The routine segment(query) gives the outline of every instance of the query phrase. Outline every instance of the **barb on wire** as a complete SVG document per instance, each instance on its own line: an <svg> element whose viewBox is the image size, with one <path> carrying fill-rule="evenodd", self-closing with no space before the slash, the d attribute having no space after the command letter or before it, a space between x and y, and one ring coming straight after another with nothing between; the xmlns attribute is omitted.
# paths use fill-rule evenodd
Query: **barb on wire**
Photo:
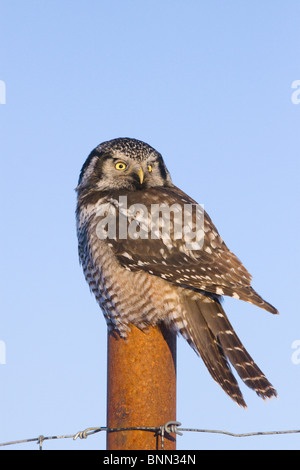
<svg viewBox="0 0 300 470"><path fill-rule="evenodd" d="M170 421L165 424L159 427L159 433L161 436L161 450L164 450L164 438L165 432L169 434L172 433L179 434L177 435L182 435L182 433L178 431L177 427L182 425L180 424L182 423L175 421Z"/></svg>
<svg viewBox="0 0 300 470"><path fill-rule="evenodd" d="M0 442L0 446L16 445L19 444L26 443L35 442L39 445L39 449L42 450L42 446L44 441L48 440L61 439L67 439L72 438L70 439L76 440L79 436L79 438L84 439L88 437L89 435L94 434L98 432L107 430L107 428L105 427L95 427L91 428L92 427L88 428L83 431L79 431L75 434L63 435L49 436L45 436L41 435L35 438L31 438L27 439L12 441L1 443Z"/></svg>
<svg viewBox="0 0 300 470"><path fill-rule="evenodd" d="M108 429L103 427L99 428L95 427L91 427L84 430L85 431L80 431L75 434L73 438L73 440L75 440L79 437L81 439L86 439L89 435L94 434L101 431Z"/></svg>
<svg viewBox="0 0 300 470"><path fill-rule="evenodd" d="M91 435L104 431L109 432L132 431L148 431L155 432L161 436L161 450L164 450L164 440L166 434L174 434L182 436L184 432L194 432L203 433L220 434L238 438L258 436L293 434L300 434L300 429L296 430L270 431L260 431L244 433L235 433L224 430L216 430L192 428L181 428L181 423L177 421L170 421L158 427L128 427L118 428L96 427L90 427L76 433L67 435L46 436L40 435L38 437L1 443L0 446L4 446L15 445L24 443L37 442L41 451L45 440L62 439L85 439ZM181 430L177 430L179 426Z"/></svg>
<svg viewBox="0 0 300 470"><path fill-rule="evenodd" d="M45 438L43 437L45 436L40 435L38 438L39 450L42 450L42 445Z"/></svg>

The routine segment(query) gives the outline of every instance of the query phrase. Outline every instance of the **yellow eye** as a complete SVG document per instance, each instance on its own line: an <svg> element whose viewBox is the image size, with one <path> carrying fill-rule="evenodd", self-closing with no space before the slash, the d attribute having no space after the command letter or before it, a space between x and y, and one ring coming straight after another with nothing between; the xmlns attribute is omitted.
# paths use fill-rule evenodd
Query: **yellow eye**
<svg viewBox="0 0 300 470"><path fill-rule="evenodd" d="M115 168L118 170L124 170L128 167L127 166L126 164L122 162L118 162L117 164L116 162Z"/></svg>
<svg viewBox="0 0 300 470"><path fill-rule="evenodd" d="M152 170L152 165L148 165L148 170L151 174Z"/></svg>

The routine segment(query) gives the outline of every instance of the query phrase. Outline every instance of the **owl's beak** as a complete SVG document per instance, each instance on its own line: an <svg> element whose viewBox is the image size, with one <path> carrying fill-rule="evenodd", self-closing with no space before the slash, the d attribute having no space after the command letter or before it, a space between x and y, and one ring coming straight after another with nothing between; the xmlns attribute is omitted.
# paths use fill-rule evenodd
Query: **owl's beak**
<svg viewBox="0 0 300 470"><path fill-rule="evenodd" d="M142 184L144 180L144 173L141 167L140 167L137 173L139 177L140 181L140 184Z"/></svg>

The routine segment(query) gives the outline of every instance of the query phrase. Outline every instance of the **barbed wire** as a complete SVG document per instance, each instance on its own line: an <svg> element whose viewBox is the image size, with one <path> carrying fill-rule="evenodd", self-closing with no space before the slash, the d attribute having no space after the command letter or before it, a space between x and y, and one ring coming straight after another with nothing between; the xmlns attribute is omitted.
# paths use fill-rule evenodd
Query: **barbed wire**
<svg viewBox="0 0 300 470"><path fill-rule="evenodd" d="M103 431L111 433L113 432L136 431L147 431L157 433L161 438L161 450L164 450L164 442L166 435L171 434L182 436L184 432L192 432L203 433L220 434L232 437L240 438L258 436L282 435L287 434L300 434L300 430L266 431L260 431L244 433L234 433L229 431L223 430L188 428L181 428L181 423L177 421L169 421L163 425L156 427L127 427L119 428L97 427L89 427L82 431L79 431L74 434L50 436L39 435L38 437L1 443L0 444L1 447L5 446L22 444L24 443L37 442L40 450L42 450L44 441L60 439L85 439L92 435Z"/></svg>

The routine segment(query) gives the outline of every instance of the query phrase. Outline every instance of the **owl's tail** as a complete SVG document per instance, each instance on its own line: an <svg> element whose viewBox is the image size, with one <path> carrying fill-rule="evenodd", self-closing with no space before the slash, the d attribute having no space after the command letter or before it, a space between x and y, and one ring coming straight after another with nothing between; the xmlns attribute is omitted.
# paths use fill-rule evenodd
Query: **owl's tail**
<svg viewBox="0 0 300 470"><path fill-rule="evenodd" d="M193 348L202 358L211 375L221 386L228 395L242 407L247 407L237 382L232 372L228 361L230 361L245 384L256 392L259 397L266 398L270 398L277 395L276 391L245 349L232 327L220 303L213 299L201 295L191 298L184 295L184 301L186 309L186 323L184 331L180 331Z"/></svg>

